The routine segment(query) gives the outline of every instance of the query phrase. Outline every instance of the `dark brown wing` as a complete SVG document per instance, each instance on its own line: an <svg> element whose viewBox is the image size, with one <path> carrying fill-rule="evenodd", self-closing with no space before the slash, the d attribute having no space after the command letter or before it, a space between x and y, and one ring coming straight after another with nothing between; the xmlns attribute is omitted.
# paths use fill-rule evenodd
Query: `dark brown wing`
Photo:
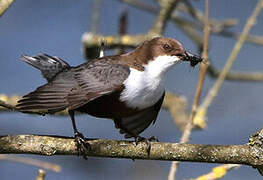
<svg viewBox="0 0 263 180"><path fill-rule="evenodd" d="M77 108L103 95L112 93L113 92L122 86L123 81L127 78L130 72L128 66L121 65L115 64L110 64L105 57L105 59L95 60L89 62L81 65L77 67L71 68L60 73L50 82L38 88L33 92L26 95L19 101L17 106L20 110L24 112L29 111L40 111L44 113L54 113L66 109L72 110Z"/></svg>
<svg viewBox="0 0 263 180"><path fill-rule="evenodd" d="M162 96L159 100L155 105L145 109L141 110L140 112L133 116L124 118L116 119L114 120L115 124L116 127L120 129L120 133L123 134L125 134L125 138L136 137L142 132L152 123L154 124L156 120L165 96L165 91Z"/></svg>
<svg viewBox="0 0 263 180"><path fill-rule="evenodd" d="M68 107L71 109L75 109L80 106L85 104L89 101L94 100L94 99L121 89L123 83L129 75L130 71L128 66L124 65L116 64L112 64L105 59L100 59L98 60L92 62L94 63L88 63L75 68L74 67L75 78L80 88L73 92L68 96L68 101L72 104Z"/></svg>

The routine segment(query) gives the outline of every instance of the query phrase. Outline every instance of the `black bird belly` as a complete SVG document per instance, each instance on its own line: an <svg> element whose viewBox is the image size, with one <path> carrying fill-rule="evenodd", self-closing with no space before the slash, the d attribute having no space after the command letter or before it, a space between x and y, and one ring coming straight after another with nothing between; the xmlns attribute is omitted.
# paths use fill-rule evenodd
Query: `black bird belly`
<svg viewBox="0 0 263 180"><path fill-rule="evenodd" d="M131 108L126 105L125 102L120 101L119 97L121 92L115 92L109 95L105 95L95 99L80 107L75 110L85 113L87 113L93 116L103 118L108 118L113 119L127 117L134 115L135 113L139 111L135 108Z"/></svg>

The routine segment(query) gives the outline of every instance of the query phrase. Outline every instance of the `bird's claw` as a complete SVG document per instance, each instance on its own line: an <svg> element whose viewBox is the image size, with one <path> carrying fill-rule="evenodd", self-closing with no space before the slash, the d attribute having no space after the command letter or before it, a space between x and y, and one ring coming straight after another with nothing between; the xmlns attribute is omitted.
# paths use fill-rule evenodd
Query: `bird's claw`
<svg viewBox="0 0 263 180"><path fill-rule="evenodd" d="M88 148L89 151L90 147L89 143L86 142L84 137L81 133L77 132L73 135L75 135L75 141L76 147L78 154L76 155L80 156L80 155L85 159L87 160L87 157L85 153Z"/></svg>
<svg viewBox="0 0 263 180"><path fill-rule="evenodd" d="M158 138L154 136L151 136L148 140L151 142L159 142Z"/></svg>
<svg viewBox="0 0 263 180"><path fill-rule="evenodd" d="M135 142L137 146L139 142L145 142L147 145L147 154L150 155L151 146L151 142L159 142L159 140L154 136L153 136L149 138L141 137L142 136L139 136L135 137Z"/></svg>

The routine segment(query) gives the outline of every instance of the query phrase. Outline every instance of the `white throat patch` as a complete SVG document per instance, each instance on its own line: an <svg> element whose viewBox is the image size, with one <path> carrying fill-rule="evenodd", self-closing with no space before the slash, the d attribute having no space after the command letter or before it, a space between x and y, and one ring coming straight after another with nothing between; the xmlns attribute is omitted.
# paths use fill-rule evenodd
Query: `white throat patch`
<svg viewBox="0 0 263 180"><path fill-rule="evenodd" d="M179 58L175 56L159 56L151 61L146 65L144 65L144 71L139 71L133 68L130 68L130 74L128 78L124 82L125 88L123 92L121 93L120 100L125 102L130 107L141 109L149 107L155 104L161 97L164 92L164 84L165 74L170 67L180 62Z"/></svg>

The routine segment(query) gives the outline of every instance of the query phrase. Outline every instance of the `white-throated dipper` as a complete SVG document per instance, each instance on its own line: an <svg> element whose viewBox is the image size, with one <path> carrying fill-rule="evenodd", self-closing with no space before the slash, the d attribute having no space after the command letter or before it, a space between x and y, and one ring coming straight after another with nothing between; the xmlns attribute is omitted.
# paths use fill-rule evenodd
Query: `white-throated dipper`
<svg viewBox="0 0 263 180"><path fill-rule="evenodd" d="M174 39L162 37L157 37L144 42L133 51L125 54L110 56L94 59L78 66L74 67L69 66L66 62L59 58L43 54L35 56L22 56L23 60L41 71L43 75L49 82L39 87L34 91L24 96L18 101L17 108L22 112L38 111L44 114L48 113L50 114L67 109L72 121L77 149L80 154L83 154L87 145L82 134L77 131L73 112L78 111L90 114L90 115L102 118L108 118L114 121L116 128L119 128L121 133L124 133L126 138L134 137L136 141L146 139L138 135L142 132L152 123L154 123L156 119L164 98L165 92L164 82L166 73L169 68L182 61L189 61L193 67L203 59L193 55L185 51L181 43Z"/></svg>

